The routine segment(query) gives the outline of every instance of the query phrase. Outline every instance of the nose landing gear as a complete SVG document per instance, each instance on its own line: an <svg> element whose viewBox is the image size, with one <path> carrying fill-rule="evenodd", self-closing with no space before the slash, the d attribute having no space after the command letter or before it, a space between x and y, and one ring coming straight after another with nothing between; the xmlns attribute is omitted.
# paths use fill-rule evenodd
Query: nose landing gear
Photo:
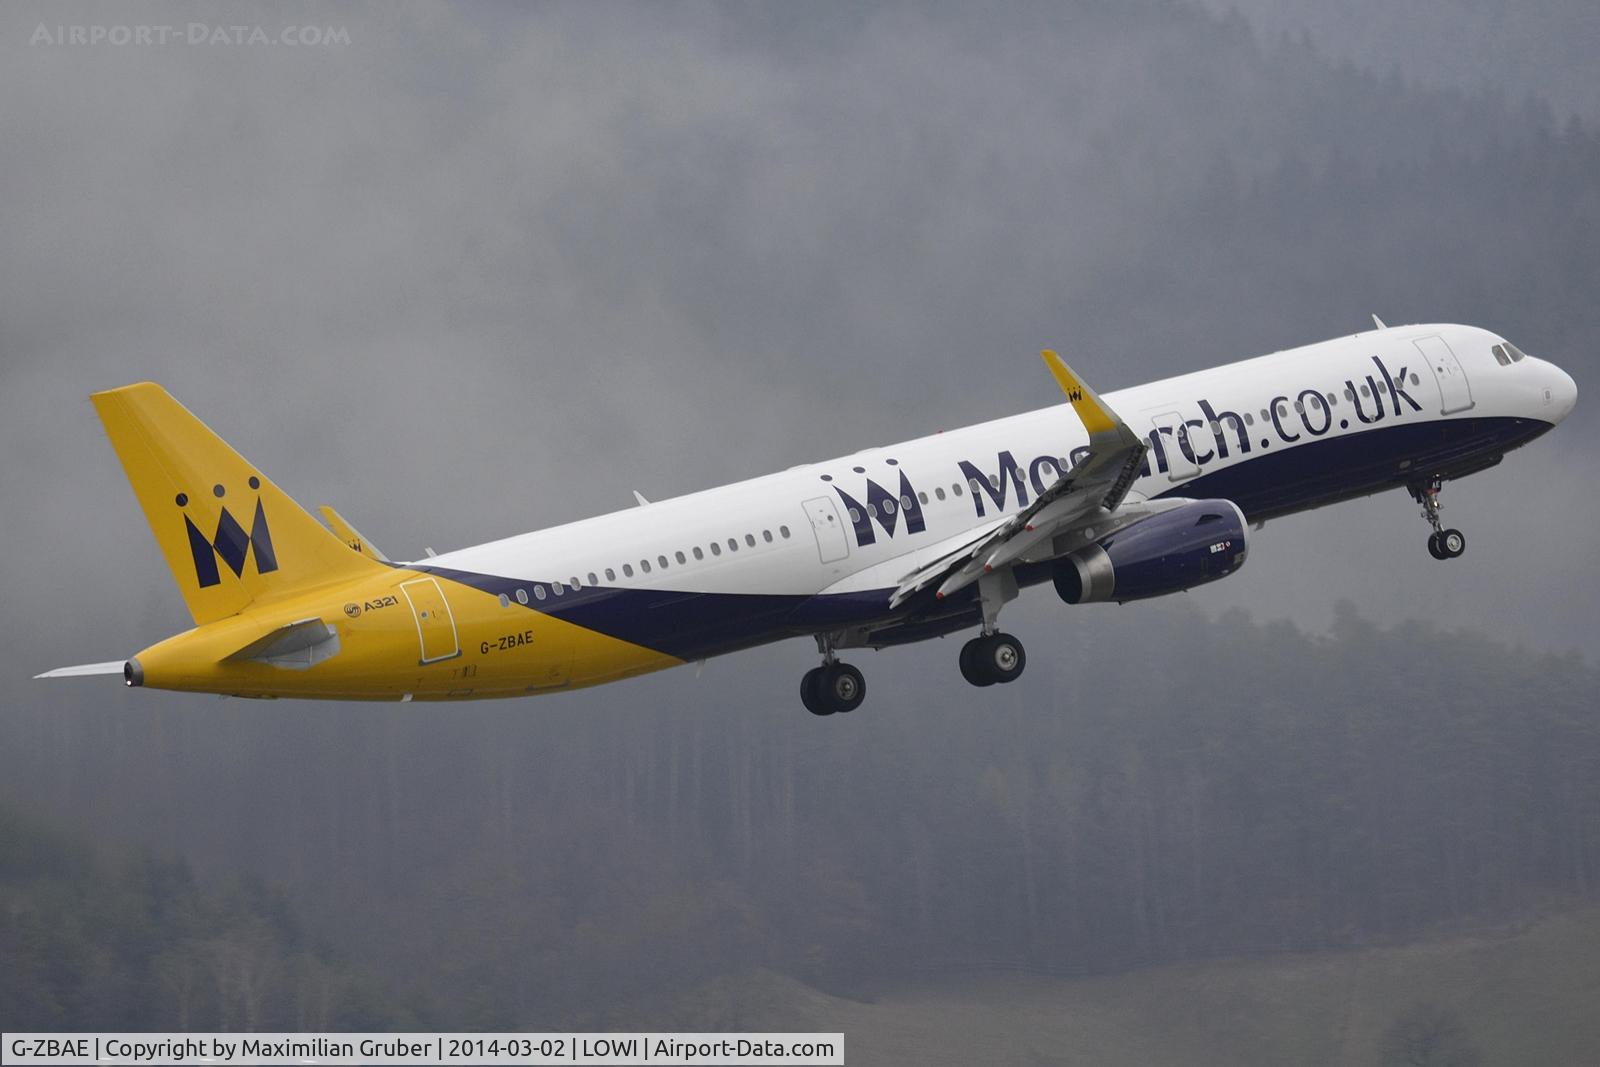
<svg viewBox="0 0 1600 1067"><path fill-rule="evenodd" d="M1456 558L1462 555L1465 549L1465 536L1457 529L1443 529L1440 515L1441 509L1439 498L1442 483L1437 478L1426 484L1414 484L1408 487L1413 499L1422 506L1422 516L1430 525L1433 531L1428 538L1428 551L1435 559L1442 560Z"/></svg>

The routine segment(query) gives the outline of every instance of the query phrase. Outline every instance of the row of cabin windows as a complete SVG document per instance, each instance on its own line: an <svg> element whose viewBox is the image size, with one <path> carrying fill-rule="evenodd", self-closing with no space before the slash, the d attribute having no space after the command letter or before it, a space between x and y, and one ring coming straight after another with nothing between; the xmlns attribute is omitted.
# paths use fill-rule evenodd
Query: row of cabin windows
<svg viewBox="0 0 1600 1067"><path fill-rule="evenodd" d="M540 601L578 591L585 585L575 574L567 582L535 583L531 585L533 597ZM706 551L699 546L694 546L687 555L683 550L675 550L673 557L679 565L687 565L690 554L697 561L706 559ZM527 605L530 601L527 588L517 588L513 594L518 604ZM723 552L722 543L713 541L707 547L712 557L720 557ZM635 567L630 563L623 563L620 568L623 578L635 577ZM657 555L655 565L664 571L671 565L667 555ZM776 539L789 539L792 535L788 525L779 525ZM739 551L739 540L730 536L725 543L730 554ZM652 573L652 564L649 559L641 559L637 565L642 573ZM617 568L608 567L603 570L607 582L617 581ZM592 571L586 575L588 587L600 585L599 575ZM760 536L765 543L775 543L773 530L763 529ZM755 533L746 533L743 539L747 547L755 547L757 543ZM502 607L510 607L512 596L500 593L499 600Z"/></svg>
<svg viewBox="0 0 1600 1067"><path fill-rule="evenodd" d="M908 510L915 506L911 496L903 494L898 499L892 498L883 501L881 507L872 501L865 505L866 510L873 518L892 516L897 509ZM976 495L983 487L979 479L973 478L964 483L952 483L948 494L943 486L935 487L932 498L943 502L950 496L962 498L967 487ZM930 495L925 491L919 491L916 495L916 502L926 506L930 504ZM857 508L852 507L847 510L852 524L861 522L861 513ZM988 475L987 480L994 491L999 491L1000 480L998 475ZM1059 470L1067 470L1067 460L1061 459Z"/></svg>

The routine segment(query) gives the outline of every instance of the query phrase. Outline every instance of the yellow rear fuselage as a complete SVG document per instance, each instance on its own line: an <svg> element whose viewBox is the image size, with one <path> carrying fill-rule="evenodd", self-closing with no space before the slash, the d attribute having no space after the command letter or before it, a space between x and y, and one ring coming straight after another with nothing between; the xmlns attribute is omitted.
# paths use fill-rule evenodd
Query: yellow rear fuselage
<svg viewBox="0 0 1600 1067"><path fill-rule="evenodd" d="M143 650L131 662L129 683L173 690L224 693L237 696L363 699L451 699L513 696L598 684L679 664L676 658L563 621L548 614L503 604L499 597L442 577L398 566L358 580L313 588L253 605L243 613L191 629ZM294 655L274 655L271 646L239 654L284 628L320 621L338 654L302 664Z"/></svg>

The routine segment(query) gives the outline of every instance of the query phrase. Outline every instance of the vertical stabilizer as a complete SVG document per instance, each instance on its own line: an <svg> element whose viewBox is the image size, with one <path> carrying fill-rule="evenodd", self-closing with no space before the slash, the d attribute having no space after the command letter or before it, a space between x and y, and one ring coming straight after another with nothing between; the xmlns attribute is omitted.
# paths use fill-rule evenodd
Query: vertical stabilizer
<svg viewBox="0 0 1600 1067"><path fill-rule="evenodd" d="M95 406L194 621L199 625L235 614L253 602L314 585L371 574L383 566L351 550L156 383L140 383L91 395Z"/></svg>

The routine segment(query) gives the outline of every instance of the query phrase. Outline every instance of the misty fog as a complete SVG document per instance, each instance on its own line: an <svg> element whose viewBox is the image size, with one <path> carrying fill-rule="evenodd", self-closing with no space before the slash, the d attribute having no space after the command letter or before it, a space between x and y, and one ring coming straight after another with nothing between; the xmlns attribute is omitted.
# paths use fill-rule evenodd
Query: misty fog
<svg viewBox="0 0 1600 1067"><path fill-rule="evenodd" d="M7 1027L832 1027L842 1004L887 1005L934 984L973 1005L998 975L1073 982L1206 961L1391 949L1594 905L1600 860L1600 740L1592 706L1600 528L1588 475L1598 436L1587 395L1600 348L1600 141L1594 19L1561 4L1519 24L1512 63L1485 64L1519 7L1489 2L1458 18L1404 4L1384 15L1385 40L1417 35L1415 64L1339 19L1296 8L1149 3L607 6L107 10L69 5L0 7L0 582L8 635L0 655L0 875L14 918L1 926ZM431 708L252 702L123 689L111 679L33 682L47 667L121 658L191 624L86 395L137 380L158 380L307 507L331 503L392 556L406 559L665 497L1052 402L1037 350L1055 346L1101 391L1365 329L1373 312L1390 322L1470 322L1572 373L1580 403L1559 429L1443 493L1445 515L1471 542L1461 561L1431 560L1414 503L1394 492L1267 524L1238 576L1162 603L1068 608L1042 587L1006 609L1007 628L1030 643L1029 675L1003 692L961 685L952 640L858 656L872 693L854 716L813 720L795 692L815 652L802 640L595 690L513 702ZM346 27L350 44L323 48L30 44L39 26L137 20ZM1488 1052L1524 1047L1481 1021L1482 1003L1428 992ZM275 976L251 1004L220 991L241 959ZM725 983L755 973L776 984L758 1008ZM1376 1057L1389 1017L1345 1039ZM874 1048L867 1020L846 1047Z"/></svg>

